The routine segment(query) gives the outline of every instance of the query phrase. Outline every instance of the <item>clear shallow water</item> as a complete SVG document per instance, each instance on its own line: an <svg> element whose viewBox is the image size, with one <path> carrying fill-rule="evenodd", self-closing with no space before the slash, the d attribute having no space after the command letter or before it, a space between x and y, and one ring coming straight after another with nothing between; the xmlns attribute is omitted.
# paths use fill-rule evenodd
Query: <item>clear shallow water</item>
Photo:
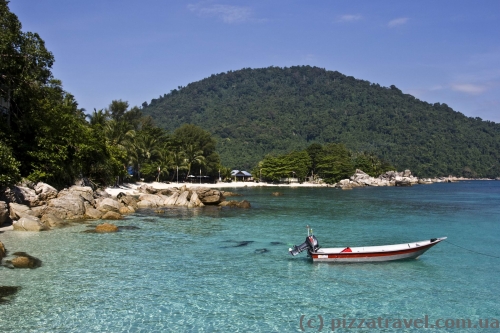
<svg viewBox="0 0 500 333"><path fill-rule="evenodd" d="M237 189L252 205L251 210L206 208L200 209L169 209L161 215L145 210L116 224L138 226L140 230L126 230L113 234L94 234L82 233L88 226L82 225L40 233L3 233L0 238L10 252L24 251L43 260L43 266L35 270L11 270L0 267L1 285L22 287L8 303L0 303L0 332L284 332L319 331L320 317L324 320L323 332L330 332L332 318L395 319L429 318L430 325L440 318L469 319L476 325L479 319L500 319L500 259L475 254L447 243L440 243L417 260L371 264L313 264L305 256L291 257L287 251L289 246L302 243L306 235L306 224L311 225L322 246L378 245L409 242L445 236L453 243L480 252L500 256L500 182L490 181L416 186L411 188L369 188L346 191L331 189L279 188L284 196L274 197L269 194L277 189L255 188ZM384 327L384 321L381 327L348 329L336 328L335 331L383 332L422 331L426 329ZM441 332L464 330L441 328ZM243 241L252 241L245 246L237 246ZM466 331L485 331L479 328Z"/></svg>

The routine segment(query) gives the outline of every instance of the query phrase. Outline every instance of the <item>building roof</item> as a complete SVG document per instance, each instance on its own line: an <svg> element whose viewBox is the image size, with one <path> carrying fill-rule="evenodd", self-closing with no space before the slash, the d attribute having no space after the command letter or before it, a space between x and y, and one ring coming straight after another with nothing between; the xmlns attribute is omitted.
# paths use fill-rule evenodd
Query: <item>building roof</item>
<svg viewBox="0 0 500 333"><path fill-rule="evenodd" d="M250 173L246 171L232 170L231 173L232 176L247 177L251 177L251 174Z"/></svg>

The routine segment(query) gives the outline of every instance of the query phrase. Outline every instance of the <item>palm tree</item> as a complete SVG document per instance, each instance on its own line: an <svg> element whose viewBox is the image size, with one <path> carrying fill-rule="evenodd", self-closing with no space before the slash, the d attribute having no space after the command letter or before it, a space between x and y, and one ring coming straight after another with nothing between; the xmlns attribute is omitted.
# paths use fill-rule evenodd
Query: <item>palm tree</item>
<svg viewBox="0 0 500 333"><path fill-rule="evenodd" d="M203 155L203 151L195 148L194 145L190 144L186 146L185 145L184 151L185 159L184 159L187 166L187 170L188 170L186 178L187 180L187 176L189 176L191 169L191 168L193 164L204 165L205 163L205 158Z"/></svg>
<svg viewBox="0 0 500 333"><path fill-rule="evenodd" d="M135 135L132 132L132 127L128 123L124 121L111 120L106 123L106 136L110 144L114 146L118 146L122 148L126 145L126 141L128 140L131 135Z"/></svg>
<svg viewBox="0 0 500 333"><path fill-rule="evenodd" d="M226 180L231 178L231 168L225 167L221 165L219 165L219 173L222 180Z"/></svg>
<svg viewBox="0 0 500 333"><path fill-rule="evenodd" d="M147 173L151 173L153 159L158 155L158 139L146 132L142 131L137 132L134 130L130 130L132 131L127 132L126 139L124 143L130 163L138 170L138 177L140 178L141 165L146 166L147 164L148 168ZM156 169L156 166L153 168Z"/></svg>
<svg viewBox="0 0 500 333"><path fill-rule="evenodd" d="M86 115L87 118L89 118L89 122L92 127L94 127L97 125L99 125L103 127L104 128L106 124L107 120L107 118L106 114L102 109L98 111L94 108L94 110L92 114L90 115Z"/></svg>
<svg viewBox="0 0 500 333"><path fill-rule="evenodd" d="M164 143L162 147L160 147L157 151L157 163L159 168L160 168L157 180L158 181L161 174L167 173L167 175L169 171L174 165L175 167L174 163L173 154L168 143Z"/></svg>
<svg viewBox="0 0 500 333"><path fill-rule="evenodd" d="M178 178L178 173L179 169L184 170L188 169L187 168L186 164L186 160L184 152L180 150L175 150L170 153L171 155L172 163L172 167L175 167L175 172L172 176L171 180L172 182L174 178L177 173L177 180Z"/></svg>

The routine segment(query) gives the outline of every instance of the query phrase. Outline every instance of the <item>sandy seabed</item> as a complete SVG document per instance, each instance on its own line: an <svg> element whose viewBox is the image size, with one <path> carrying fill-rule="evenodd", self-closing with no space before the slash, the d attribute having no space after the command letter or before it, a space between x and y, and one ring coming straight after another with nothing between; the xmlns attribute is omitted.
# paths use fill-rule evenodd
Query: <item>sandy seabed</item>
<svg viewBox="0 0 500 333"><path fill-rule="evenodd" d="M223 182L215 183L180 183L172 182L170 183L154 182L147 183L143 182L138 182L136 183L127 183L123 184L118 187L109 187L104 190L112 196L115 197L121 192L128 194L139 194L137 188L143 185L147 185L156 189L179 188L185 185L187 188L202 187L224 189L248 187L277 187L275 188L284 187L325 187L329 186L325 184L307 183L277 184L272 184L257 182L235 182L227 183Z"/></svg>

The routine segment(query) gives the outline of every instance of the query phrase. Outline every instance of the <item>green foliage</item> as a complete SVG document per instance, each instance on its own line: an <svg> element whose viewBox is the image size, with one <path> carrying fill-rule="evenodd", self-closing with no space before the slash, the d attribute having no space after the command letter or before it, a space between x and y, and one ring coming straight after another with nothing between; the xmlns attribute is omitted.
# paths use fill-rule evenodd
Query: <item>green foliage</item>
<svg viewBox="0 0 500 333"><path fill-rule="evenodd" d="M339 181L339 180L348 178L355 172L355 166L352 160L352 153L342 144L338 144L330 143L323 148L323 151L318 161L317 170L318 175L327 183L334 183Z"/></svg>
<svg viewBox="0 0 500 333"><path fill-rule="evenodd" d="M128 102L120 100L113 100L106 111L109 115L111 119L118 121L122 119L124 115L127 111L129 106Z"/></svg>
<svg viewBox="0 0 500 333"><path fill-rule="evenodd" d="M220 164L220 160L219 155L216 151L216 141L208 131L202 129L201 127L190 124L184 124L175 130L173 134L173 140L174 144L181 148L184 153L184 157L188 172L187 176L192 168L197 170L201 168L206 171L203 173L209 175L214 178L218 178L218 172Z"/></svg>
<svg viewBox="0 0 500 333"><path fill-rule="evenodd" d="M260 164L259 177L261 174L263 178L276 182L283 178L298 178L303 181L308 174L311 167L311 159L306 151L294 151L288 154L277 156L266 156Z"/></svg>
<svg viewBox="0 0 500 333"><path fill-rule="evenodd" d="M220 165L219 167L220 173L220 177L222 181L226 181L231 179L231 168ZM258 179L258 177L254 177L257 179Z"/></svg>
<svg viewBox="0 0 500 333"><path fill-rule="evenodd" d="M62 90L60 82L52 79L49 84L40 88L41 96L32 102L33 109L27 109L27 118L22 118L22 124L27 127L21 132L28 131L19 141L25 146L18 154L22 156L23 166L23 172L31 181L44 181L59 185L70 182L82 173L82 163L94 158L94 154L99 148L90 146L92 134L89 130L82 111L77 108L77 104L71 95Z"/></svg>
<svg viewBox="0 0 500 333"><path fill-rule="evenodd" d="M365 152L359 153L354 155L353 163L356 169L359 169L363 171L373 177L377 177L382 174L386 172L391 170L395 170L394 166L387 162L380 159L374 153Z"/></svg>
<svg viewBox="0 0 500 333"><path fill-rule="evenodd" d="M360 169L375 177L387 171L395 169L391 165L381 160L373 154L364 153L355 155L342 144L331 143L324 146L317 144L310 145L307 149L300 151L293 151L287 154L274 156L268 155L263 159L253 171L254 177L257 178L261 176L265 180L275 182L291 177L298 177L301 181L308 176L312 177L316 180L319 178L325 182L331 184L350 177L354 173L355 169Z"/></svg>
<svg viewBox="0 0 500 333"><path fill-rule="evenodd" d="M19 169L20 163L12 155L11 149L1 141L0 142L0 187L13 185L21 179Z"/></svg>
<svg viewBox="0 0 500 333"><path fill-rule="evenodd" d="M312 144L343 143L350 151L371 153L383 160L388 161L399 170L410 168L415 175L424 176L461 175L466 166L477 176L488 177L500 176L500 124L467 117L443 104L430 104L403 93L394 86L388 88L331 71L309 66L299 66L287 68L272 67L259 69L245 69L218 74L190 84L143 105L143 113L153 117L158 126L171 131L187 123L196 125L213 134L218 143L217 148L223 164L235 169L251 169L268 154L283 154L295 150L303 150ZM359 162L366 166L370 163L360 156ZM317 162L312 156L314 170Z"/></svg>

